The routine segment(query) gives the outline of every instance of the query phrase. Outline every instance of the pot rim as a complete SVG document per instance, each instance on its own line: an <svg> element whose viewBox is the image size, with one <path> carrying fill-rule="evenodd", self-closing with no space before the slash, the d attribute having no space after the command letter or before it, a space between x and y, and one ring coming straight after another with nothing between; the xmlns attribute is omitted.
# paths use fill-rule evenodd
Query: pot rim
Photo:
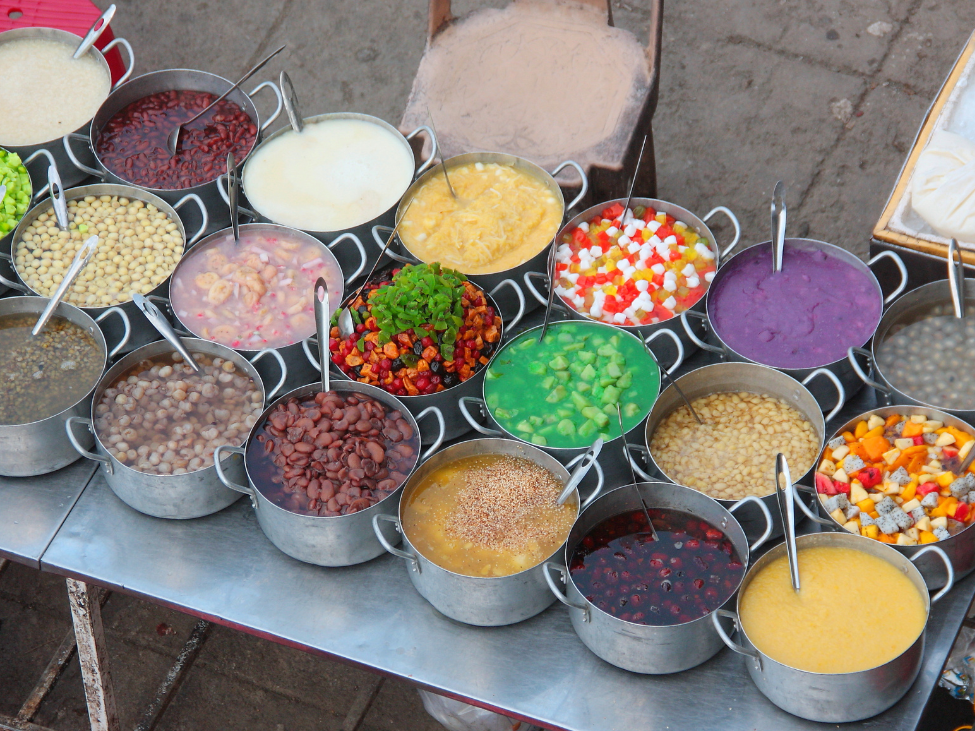
<svg viewBox="0 0 975 731"><path fill-rule="evenodd" d="M339 273L339 290L340 298L345 296L345 284L339 263L333 252L323 242L304 231L279 224L264 222L253 222L239 225L239 229L242 234L246 231L258 229L263 230L271 229L284 231L290 236L295 236L303 241L317 245L324 259L329 259ZM232 237L232 227L226 227L207 235L188 248L184 248L184 252L168 277L172 283L183 264L195 255L202 253L204 249L218 239L226 237L229 232ZM172 292L170 291L169 300L171 309L179 324L196 338L207 341L181 318L172 303ZM310 335L290 343L272 348L278 350L300 344L316 333L312 332ZM241 353L256 353L266 348L236 348L218 343ZM333 297L334 289L330 289L329 297Z"/></svg>
<svg viewBox="0 0 975 731"><path fill-rule="evenodd" d="M446 568L424 554L410 539L403 521L403 506L408 490L414 493L418 486L413 482L416 472L416 467L402 487L402 491L398 508L398 519L402 529L402 535L417 556L443 572L459 579L489 582L513 578L538 569L565 549L567 538L572 529L570 525L565 538L551 554L534 565L517 572L500 576L476 576L460 573ZM445 447L429 458L444 457L451 451L474 442L511 442L512 440L499 437L472 437ZM531 457L523 457L550 472L553 471L535 459L540 453L558 463L555 458L534 445L525 443L518 446L529 447L535 454ZM576 500L576 515L573 521L573 525L581 513L582 500L577 486L572 494ZM567 476L556 475L565 485L571 473L563 465L559 465ZM496 456L504 454L497 451L487 451L476 456ZM459 457L446 462L444 466L469 457Z"/></svg>
<svg viewBox="0 0 975 731"><path fill-rule="evenodd" d="M731 265L735 260L758 247L767 247L771 249L772 241L764 241L744 249L733 255L718 269L704 297L706 313L710 329L719 339L723 347L731 354L745 362L763 365L791 374L821 368L833 369L848 360L846 355L833 361L823 364L792 367L777 366L766 363L762 363L740 353L727 344L714 323L711 293L715 290L724 273L731 270ZM832 258L836 258L852 266L868 276L874 285L880 304L880 314L869 334L857 347L862 348L871 341L883 318L885 308L883 292L876 275L864 262L856 259L856 263L845 260L847 256L855 258L850 252L830 243L813 239L789 237L785 239L786 245L798 243L808 245L806 248L840 252L839 256L831 253Z"/></svg>
<svg viewBox="0 0 975 731"><path fill-rule="evenodd" d="M355 119L375 124L398 137L409 153L413 163L413 172L411 172L411 181L415 174L416 164L416 157L405 135L396 128L384 120L375 116L364 113L354 112L333 112L302 117L305 125L340 119ZM241 189L246 197L245 181L247 172L247 165L260 149L275 139L293 131L290 125L285 125L266 137L251 149L245 159L240 173ZM318 230L310 229L296 229L314 236L324 236L352 230L375 221L390 210L386 209L371 218L348 227L337 229ZM277 222L265 214L248 198L249 204L256 213L277 225L288 226ZM400 198L409 190L413 183L401 194ZM392 208L400 204L396 203Z"/></svg>

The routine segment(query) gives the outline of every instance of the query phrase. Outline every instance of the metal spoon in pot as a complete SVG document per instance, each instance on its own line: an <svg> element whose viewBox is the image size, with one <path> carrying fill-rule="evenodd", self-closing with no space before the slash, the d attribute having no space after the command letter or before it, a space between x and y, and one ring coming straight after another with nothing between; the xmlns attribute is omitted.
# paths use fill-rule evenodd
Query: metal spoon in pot
<svg viewBox="0 0 975 731"><path fill-rule="evenodd" d="M66 201L60 177L56 166L52 164L48 170L48 180L51 199L57 225L60 230L67 231L69 227L69 221L67 211Z"/></svg>
<svg viewBox="0 0 975 731"><path fill-rule="evenodd" d="M642 143L640 152L634 170L633 177L630 184L626 201L621 216L621 222L627 211L630 203L640 167L644 151L648 136L645 135Z"/></svg>
<svg viewBox="0 0 975 731"><path fill-rule="evenodd" d="M116 11L116 4L111 4L108 8L93 24L72 55L72 60L78 60L90 49L107 28L113 17Z"/></svg>
<svg viewBox="0 0 975 731"><path fill-rule="evenodd" d="M962 320L965 316L965 294L964 289L965 285L964 262L956 239L952 238L949 244L947 253L948 265L948 278L955 317Z"/></svg>
<svg viewBox="0 0 975 731"><path fill-rule="evenodd" d="M652 350L644 340L644 347L649 355L654 361L657 366L660 373L676 391L698 424L704 425L704 422L692 405L690 401L671 374L659 364Z"/></svg>
<svg viewBox="0 0 975 731"><path fill-rule="evenodd" d="M200 367L192 356L166 318L156 305L140 293L135 292L131 295L133 302L165 340L178 352L183 359L196 373L200 373Z"/></svg>
<svg viewBox="0 0 975 731"><path fill-rule="evenodd" d="M303 120L296 91L290 77L285 70L280 72L279 79L279 85L282 92L283 102L284 107L291 126L294 132L298 134L302 133L304 126Z"/></svg>
<svg viewBox="0 0 975 731"><path fill-rule="evenodd" d="M327 283L323 277L319 277L315 283L313 297L316 323L322 392L328 393L330 387L329 360L328 353L329 297Z"/></svg>
<svg viewBox="0 0 975 731"><path fill-rule="evenodd" d="M51 298L31 331L32 336L37 336L48 322L57 307L66 294L70 286L81 271L91 260L98 248L99 239L96 234L85 241L74 257L65 275L54 294Z"/></svg>
<svg viewBox="0 0 975 731"><path fill-rule="evenodd" d="M771 209L773 260L773 272L776 273L782 270L783 263L787 217L787 212L785 200L785 189L783 181L777 181L773 190Z"/></svg>
<svg viewBox="0 0 975 731"><path fill-rule="evenodd" d="M794 512L795 506L795 489L785 455L777 452L775 470L775 482L776 496L785 534L785 540L790 570L791 582L796 593L800 592L800 583L795 528ZM785 480L785 487L780 483Z"/></svg>
<svg viewBox="0 0 975 731"><path fill-rule="evenodd" d="M240 243L239 216L239 182L236 171L235 160L232 151L228 151L227 158L228 203L232 229L235 246Z"/></svg>
<svg viewBox="0 0 975 731"><path fill-rule="evenodd" d="M167 137L167 148L171 156L175 156L178 148L180 134L185 126L198 119L226 97L270 61L275 56L285 49L287 45L282 45L249 70L234 84L201 111L186 121L178 124Z"/></svg>
<svg viewBox="0 0 975 731"><path fill-rule="evenodd" d="M639 488L633 466L630 460L625 438L625 432L623 426L620 403L617 403L618 422L621 436L621 440L624 456L624 460L630 469L632 484L633 488L636 492L645 516L650 533L654 541L659 540L655 529L651 520L649 512Z"/></svg>
<svg viewBox="0 0 975 731"><path fill-rule="evenodd" d="M598 457L601 451L603 444L602 438L597 438L574 469L565 485L564 489L556 501L558 506L564 504L571 494L578 486L588 473Z"/></svg>
<svg viewBox="0 0 975 731"><path fill-rule="evenodd" d="M448 174L443 152L442 146L438 145L438 151L445 181L452 198L459 203L459 199L450 181ZM435 137L439 140L440 138L435 126L429 107L427 107L428 116L430 120L430 125L433 130Z"/></svg>
<svg viewBox="0 0 975 731"><path fill-rule="evenodd" d="M546 335L550 320L554 300L556 284L555 251L554 240L550 246L549 255L547 265L549 276L549 294L544 315L543 323L537 342L539 345Z"/></svg>

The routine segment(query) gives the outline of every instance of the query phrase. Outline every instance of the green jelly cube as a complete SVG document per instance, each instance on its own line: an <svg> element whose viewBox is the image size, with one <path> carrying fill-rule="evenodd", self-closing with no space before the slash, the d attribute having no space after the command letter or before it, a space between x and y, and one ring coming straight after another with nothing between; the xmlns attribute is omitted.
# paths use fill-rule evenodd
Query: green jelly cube
<svg viewBox="0 0 975 731"><path fill-rule="evenodd" d="M577 354L576 358L581 362L585 364L591 364L595 362L597 358L596 354L589 351L582 351Z"/></svg>
<svg viewBox="0 0 975 731"><path fill-rule="evenodd" d="M533 426L526 420L519 422L515 427L517 431L530 433L534 431Z"/></svg>
<svg viewBox="0 0 975 731"><path fill-rule="evenodd" d="M619 400L621 393L619 389L612 385L608 385L605 389L601 401L605 404L616 404Z"/></svg>
<svg viewBox="0 0 975 731"><path fill-rule="evenodd" d="M549 393L545 400L549 403L556 403L562 400L567 394L566 389L561 385L559 385Z"/></svg>
<svg viewBox="0 0 975 731"><path fill-rule="evenodd" d="M571 380L572 376L568 371L557 371L554 376L562 383L567 383Z"/></svg>
<svg viewBox="0 0 975 731"><path fill-rule="evenodd" d="M576 391L573 391L570 396L571 399L576 408L584 411L589 405L588 400L580 393Z"/></svg>
<svg viewBox="0 0 975 731"><path fill-rule="evenodd" d="M591 364L587 364L580 374L580 378L586 381L592 381L596 377L597 373L595 369Z"/></svg>
<svg viewBox="0 0 975 731"><path fill-rule="evenodd" d="M533 444L540 446L546 446L548 443L547 439L543 436L539 434L533 434L530 440Z"/></svg>
<svg viewBox="0 0 975 731"><path fill-rule="evenodd" d="M531 425L537 427L543 425L543 417L536 415L531 415L528 420Z"/></svg>
<svg viewBox="0 0 975 731"><path fill-rule="evenodd" d="M568 360L564 356L560 355L554 358L550 361L549 365L553 370L562 371L567 369L569 365Z"/></svg>
<svg viewBox="0 0 975 731"><path fill-rule="evenodd" d="M576 428L573 422L569 419L562 419L557 426L557 432L564 437L571 437L576 435Z"/></svg>
<svg viewBox="0 0 975 731"><path fill-rule="evenodd" d="M616 348L611 344L607 343L607 344L602 345L596 350L599 356L609 357L617 353Z"/></svg>
<svg viewBox="0 0 975 731"><path fill-rule="evenodd" d="M633 376L631 371L627 371L617 380L615 385L622 390L624 390L632 386L633 380Z"/></svg>
<svg viewBox="0 0 975 731"><path fill-rule="evenodd" d="M610 417L606 414L597 410L597 412L592 418L593 420L600 429L604 429L608 426L610 421Z"/></svg>
<svg viewBox="0 0 975 731"><path fill-rule="evenodd" d="M542 388L547 391L552 389L555 385L557 380L554 375L545 377L542 382Z"/></svg>
<svg viewBox="0 0 975 731"><path fill-rule="evenodd" d="M615 362L610 362L607 367L605 371L606 375L614 379L619 379L623 374L623 373L619 366Z"/></svg>
<svg viewBox="0 0 975 731"><path fill-rule="evenodd" d="M591 438L596 433L597 427L595 423L591 420L586 420L578 429L578 436L586 438Z"/></svg>
<svg viewBox="0 0 975 731"><path fill-rule="evenodd" d="M622 410L623 415L629 418L637 416L641 411L640 407L637 403L633 402L629 402L623 405Z"/></svg>
<svg viewBox="0 0 975 731"><path fill-rule="evenodd" d="M545 374L547 370L546 365L538 361L532 361L528 367L529 372L535 375L541 376Z"/></svg>

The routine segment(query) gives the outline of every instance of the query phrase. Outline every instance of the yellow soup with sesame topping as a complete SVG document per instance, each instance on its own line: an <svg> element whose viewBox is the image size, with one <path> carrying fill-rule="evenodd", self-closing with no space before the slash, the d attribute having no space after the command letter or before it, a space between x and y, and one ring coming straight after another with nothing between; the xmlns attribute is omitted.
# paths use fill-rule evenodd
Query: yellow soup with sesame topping
<svg viewBox="0 0 975 731"><path fill-rule="evenodd" d="M428 559L444 569L467 576L492 577L511 575L533 567L550 557L565 542L578 512L578 502L573 496L560 506L555 503L563 488L562 479L530 460L506 455L481 455L452 461L435 470L406 495L401 509L404 531L412 546Z"/></svg>

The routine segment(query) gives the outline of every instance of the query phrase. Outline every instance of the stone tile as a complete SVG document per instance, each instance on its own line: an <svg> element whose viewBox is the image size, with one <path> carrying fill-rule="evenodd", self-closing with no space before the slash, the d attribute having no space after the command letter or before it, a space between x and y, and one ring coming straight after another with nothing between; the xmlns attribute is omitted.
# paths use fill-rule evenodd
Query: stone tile
<svg viewBox="0 0 975 731"><path fill-rule="evenodd" d="M15 715L33 688L38 678L70 628L70 623L53 617L49 612L42 612L35 607L0 598L0 714ZM4 583L9 585L9 579L5 576Z"/></svg>
<svg viewBox="0 0 975 731"><path fill-rule="evenodd" d="M415 687L408 683L388 677L363 722L362 731L443 731L443 727L426 712Z"/></svg>
<svg viewBox="0 0 975 731"><path fill-rule="evenodd" d="M155 652L175 658L179 653L199 620L197 618L116 592L112 596L102 610L103 624L110 641L121 641L137 646L151 649Z"/></svg>
<svg viewBox="0 0 975 731"><path fill-rule="evenodd" d="M852 119L852 126L822 165L820 173L813 187L801 204L793 204L795 213L790 214L790 231L800 232L808 226L808 236L842 246L865 258L868 250L870 234L894 185L897 176L927 109L928 101L919 95L909 95L893 86L880 85L868 93L859 108L863 115Z"/></svg>

